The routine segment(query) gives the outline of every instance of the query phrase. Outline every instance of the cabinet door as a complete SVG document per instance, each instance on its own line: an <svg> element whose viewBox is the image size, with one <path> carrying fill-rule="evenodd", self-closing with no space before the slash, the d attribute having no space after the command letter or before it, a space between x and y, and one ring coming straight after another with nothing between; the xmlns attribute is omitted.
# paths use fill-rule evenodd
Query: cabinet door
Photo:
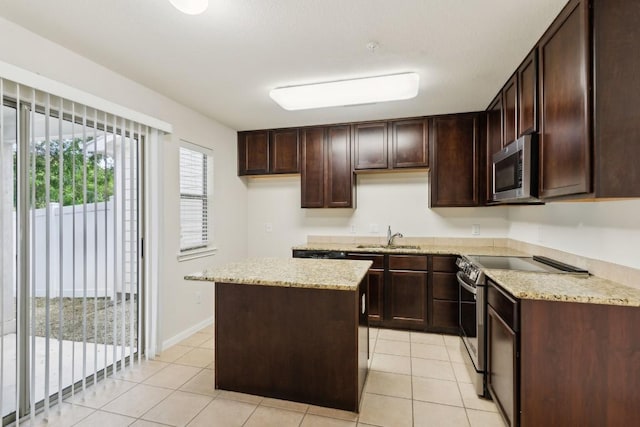
<svg viewBox="0 0 640 427"><path fill-rule="evenodd" d="M376 123L362 123L353 125L353 143L354 165L354 170L385 169L388 167L387 122L378 122Z"/></svg>
<svg viewBox="0 0 640 427"><path fill-rule="evenodd" d="M284 129L272 131L270 135L270 142L269 146L270 150L270 172L275 174L286 173L296 173L300 172L299 159L299 134L298 129Z"/></svg>
<svg viewBox="0 0 640 427"><path fill-rule="evenodd" d="M369 286L369 320L372 324L374 326L378 324L382 321L384 315L383 310L384 296L383 298L384 286L384 270L369 270L368 274Z"/></svg>
<svg viewBox="0 0 640 427"><path fill-rule="evenodd" d="M517 382L516 378L517 372L517 337L515 333L500 317L493 308L489 305L487 321L487 387L492 397L509 426L517 426Z"/></svg>
<svg viewBox="0 0 640 427"><path fill-rule="evenodd" d="M427 324L427 272L401 271L392 271L389 271L389 284L387 293L388 299L388 312L389 326L410 328L415 329L424 329Z"/></svg>
<svg viewBox="0 0 640 427"><path fill-rule="evenodd" d="M517 137L518 133L517 128L518 125L517 116L518 95L517 74L514 74L510 80L506 84L503 89L504 135L504 146L514 141Z"/></svg>
<svg viewBox="0 0 640 427"><path fill-rule="evenodd" d="M431 207L478 206L480 190L479 175L480 154L479 115L474 113L435 117L432 123L431 198Z"/></svg>
<svg viewBox="0 0 640 427"><path fill-rule="evenodd" d="M346 259L359 260L369 260L374 262L368 272L368 281L369 285L368 292L368 311L370 324L373 326L379 326L383 319L384 291L384 281L385 277L384 272L385 264L384 260L385 256L381 254L353 253L348 253Z"/></svg>
<svg viewBox="0 0 640 427"><path fill-rule="evenodd" d="M345 208L352 207L353 181L353 176L351 162L350 125L334 126L328 128L326 148L325 199L325 207L340 207Z"/></svg>
<svg viewBox="0 0 640 427"><path fill-rule="evenodd" d="M269 141L269 131L238 132L238 175L244 175L267 174L269 171L269 151L268 147Z"/></svg>
<svg viewBox="0 0 640 427"><path fill-rule="evenodd" d="M420 168L429 166L428 139L428 121L425 119L416 119L391 122L392 153L392 168Z"/></svg>
<svg viewBox="0 0 640 427"><path fill-rule="evenodd" d="M431 281L433 301L432 302L432 326L438 328L446 329L452 331L457 331L458 327L458 284L455 273L447 272L438 272L434 271L432 274L432 281Z"/></svg>
<svg viewBox="0 0 640 427"><path fill-rule="evenodd" d="M487 139L486 186L487 190L486 195L487 201L493 201L493 155L498 152L503 148L503 110L502 93L499 93L490 105L487 111Z"/></svg>
<svg viewBox="0 0 640 427"><path fill-rule="evenodd" d="M530 134L538 131L537 106L537 51L535 48L523 62L517 71L518 79L518 109L517 113L518 121L518 135Z"/></svg>
<svg viewBox="0 0 640 427"><path fill-rule="evenodd" d="M301 131L301 206L304 208L322 208L324 205L324 170L325 128L306 128Z"/></svg>
<svg viewBox="0 0 640 427"><path fill-rule="evenodd" d="M539 138L541 154L540 167L540 198L546 198L591 192L590 147L589 91L588 82L590 81L587 25L588 21L587 1L572 0L564 9L540 40L539 46L540 132Z"/></svg>

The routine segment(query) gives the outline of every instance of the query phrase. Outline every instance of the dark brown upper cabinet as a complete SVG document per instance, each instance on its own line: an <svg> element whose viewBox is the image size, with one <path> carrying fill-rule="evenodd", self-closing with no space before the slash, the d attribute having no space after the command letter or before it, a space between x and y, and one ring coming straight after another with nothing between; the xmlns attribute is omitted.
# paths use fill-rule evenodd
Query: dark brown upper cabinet
<svg viewBox="0 0 640 427"><path fill-rule="evenodd" d="M299 173L299 131L295 129L269 130L238 132L238 175L259 175L293 173Z"/></svg>
<svg viewBox="0 0 640 427"><path fill-rule="evenodd" d="M539 68L541 121L539 138L541 154L540 169L540 198L546 198L591 192L591 169L589 95L589 78L588 8L587 2L571 1L565 8L543 36L539 43Z"/></svg>
<svg viewBox="0 0 640 427"><path fill-rule="evenodd" d="M506 145L514 141L518 135L518 85L517 74L514 74L504 87L502 91L503 99L504 129L504 140L503 145Z"/></svg>
<svg viewBox="0 0 640 427"><path fill-rule="evenodd" d="M484 204L484 196L481 203L480 196L484 190L484 168L482 164L486 156L482 153L485 141L485 113L466 113L443 116L437 116L432 119L430 144L432 153L431 158L431 194L430 203L431 207L444 207L477 206Z"/></svg>
<svg viewBox="0 0 640 427"><path fill-rule="evenodd" d="M613 5L602 0L571 0L562 11L542 37L538 45L539 118L540 146L540 197L546 200L569 198L607 198L640 197L640 142L640 55L636 54L640 41L640 3L634 0L619 0Z"/></svg>
<svg viewBox="0 0 640 427"><path fill-rule="evenodd" d="M391 122L390 127L392 146L392 166L394 169L403 168L421 168L429 166L428 131L428 122L426 118L395 121Z"/></svg>
<svg viewBox="0 0 640 427"><path fill-rule="evenodd" d="M301 206L304 208L320 208L324 207L324 185L325 163L325 128L320 127L318 128L307 128L301 130Z"/></svg>
<svg viewBox="0 0 640 427"><path fill-rule="evenodd" d="M493 200L493 180L492 161L493 155L501 150L503 146L503 114L502 91L495 98L487 109L487 132L486 175L486 200L489 202Z"/></svg>
<svg viewBox="0 0 640 427"><path fill-rule="evenodd" d="M429 163L428 154L428 121L423 118L383 122L357 123L352 125L353 131L353 143L354 171L379 170L384 169L427 168Z"/></svg>
<svg viewBox="0 0 640 427"><path fill-rule="evenodd" d="M269 132L265 130L262 131L238 132L238 175L256 175L269 173Z"/></svg>
<svg viewBox="0 0 640 427"><path fill-rule="evenodd" d="M307 128L301 129L301 207L306 208L349 208L353 206L353 176L351 166L351 130L349 125Z"/></svg>
<svg viewBox="0 0 640 427"><path fill-rule="evenodd" d="M538 128L537 105L538 88L537 73L537 51L535 48L527 57L520 66L517 71L518 87L518 107L517 111L518 127L518 136L537 132Z"/></svg>
<svg viewBox="0 0 640 427"><path fill-rule="evenodd" d="M387 122L374 122L372 123L357 123L353 125L353 142L354 170L388 169L388 129Z"/></svg>
<svg viewBox="0 0 640 427"><path fill-rule="evenodd" d="M276 174L300 173L299 137L299 133L298 129L284 129L282 130L275 130L270 132L270 172Z"/></svg>

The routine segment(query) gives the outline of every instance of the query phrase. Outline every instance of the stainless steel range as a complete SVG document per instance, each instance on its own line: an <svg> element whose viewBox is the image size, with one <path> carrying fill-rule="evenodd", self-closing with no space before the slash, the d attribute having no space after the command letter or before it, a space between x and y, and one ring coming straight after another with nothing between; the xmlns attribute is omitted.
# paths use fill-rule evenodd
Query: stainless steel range
<svg viewBox="0 0 640 427"><path fill-rule="evenodd" d="M501 269L545 273L584 275L588 276L588 271L581 269L544 257L481 256L472 255L459 257L456 263L459 269L457 276L459 287L459 323L461 338L461 345L466 365L474 384L478 396L487 396L486 387L486 298L487 290L485 276L482 269Z"/></svg>

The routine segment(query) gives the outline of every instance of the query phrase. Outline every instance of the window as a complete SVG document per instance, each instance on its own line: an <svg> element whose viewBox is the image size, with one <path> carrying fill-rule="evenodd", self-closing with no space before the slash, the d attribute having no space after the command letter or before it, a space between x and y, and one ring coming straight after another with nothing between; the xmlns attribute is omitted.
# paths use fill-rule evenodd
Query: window
<svg viewBox="0 0 640 427"><path fill-rule="evenodd" d="M210 178L212 174L212 159L210 150L183 141L180 148L180 252L206 248L209 244L210 233L209 220Z"/></svg>

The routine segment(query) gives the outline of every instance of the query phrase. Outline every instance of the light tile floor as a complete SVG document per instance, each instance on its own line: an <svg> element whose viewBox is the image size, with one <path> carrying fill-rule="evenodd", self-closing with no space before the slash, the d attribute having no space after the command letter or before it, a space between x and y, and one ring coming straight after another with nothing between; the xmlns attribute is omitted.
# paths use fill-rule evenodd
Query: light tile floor
<svg viewBox="0 0 640 427"><path fill-rule="evenodd" d="M19 425L49 426L125 426L148 427L156 426L249 427L354 427L358 426L399 427L407 426L500 427L504 426L493 402L477 397L462 363L458 337L371 328L370 341L373 354L359 414L292 402L217 390L213 390L213 328L209 326L162 353L156 360L143 362L74 396L58 407L52 408L47 421L42 414Z"/></svg>

